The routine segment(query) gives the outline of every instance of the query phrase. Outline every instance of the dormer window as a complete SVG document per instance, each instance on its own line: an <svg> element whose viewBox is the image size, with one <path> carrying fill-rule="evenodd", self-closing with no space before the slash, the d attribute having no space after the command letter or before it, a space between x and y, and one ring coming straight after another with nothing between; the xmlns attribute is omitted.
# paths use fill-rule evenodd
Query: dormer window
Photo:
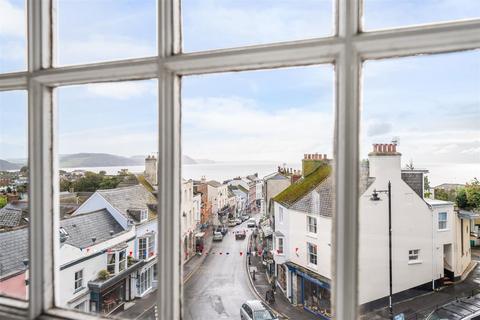
<svg viewBox="0 0 480 320"><path fill-rule="evenodd" d="M128 213L133 217L135 221L139 222L143 222L148 220L148 211L147 209L137 208L132 208L128 210Z"/></svg>
<svg viewBox="0 0 480 320"><path fill-rule="evenodd" d="M67 231L62 227L61 226L59 230L60 234L60 242L62 243L66 241L69 237L69 235Z"/></svg>
<svg viewBox="0 0 480 320"><path fill-rule="evenodd" d="M140 222L143 222L147 220L148 218L148 214L147 210L141 210L140 218Z"/></svg>

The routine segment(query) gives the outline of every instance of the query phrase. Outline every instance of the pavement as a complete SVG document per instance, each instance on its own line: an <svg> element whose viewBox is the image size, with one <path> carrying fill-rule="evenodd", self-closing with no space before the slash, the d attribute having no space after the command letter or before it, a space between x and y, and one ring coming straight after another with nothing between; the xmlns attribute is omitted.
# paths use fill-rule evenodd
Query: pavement
<svg viewBox="0 0 480 320"><path fill-rule="evenodd" d="M435 311L440 316L444 319L462 319L457 317L467 312L471 314L476 312L480 312L480 297L478 294L480 291L480 267L476 266L471 272L464 281L458 282L452 285L441 288L439 291L432 291L405 301L394 303L393 308L395 316L401 313L405 314L405 319L422 319L429 314ZM382 308L362 315L360 319L365 320L378 320L389 319L388 308ZM472 250L472 261L480 256Z"/></svg>
<svg viewBox="0 0 480 320"><path fill-rule="evenodd" d="M270 306L278 315L280 319L304 320L319 319L320 318L300 307L293 306L278 287L275 291L275 302ZM266 269L262 262L262 257L258 255L251 255L250 260L251 265L250 270L252 267L256 268L255 276L255 280L252 279L252 272L249 273L249 279L258 298L264 301L268 306L268 304L265 300L266 291L271 288L271 283L267 276ZM251 248L257 247L257 252L262 250L258 237L256 239L251 235L249 246Z"/></svg>

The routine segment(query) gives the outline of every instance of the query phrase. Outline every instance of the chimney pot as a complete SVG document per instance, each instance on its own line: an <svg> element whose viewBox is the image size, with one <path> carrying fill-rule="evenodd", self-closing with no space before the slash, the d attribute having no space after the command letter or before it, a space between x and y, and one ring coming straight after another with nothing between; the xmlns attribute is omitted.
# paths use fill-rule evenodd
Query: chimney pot
<svg viewBox="0 0 480 320"><path fill-rule="evenodd" d="M395 154L396 152L396 144L393 144L392 146L392 150Z"/></svg>
<svg viewBox="0 0 480 320"><path fill-rule="evenodd" d="M307 156L309 155L305 154L304 155L304 159L307 159Z"/></svg>

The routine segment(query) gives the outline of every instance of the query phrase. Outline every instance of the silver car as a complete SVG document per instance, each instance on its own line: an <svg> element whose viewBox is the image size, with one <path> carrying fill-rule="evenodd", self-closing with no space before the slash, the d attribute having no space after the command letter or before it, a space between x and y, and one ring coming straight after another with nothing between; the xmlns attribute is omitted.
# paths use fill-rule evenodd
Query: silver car
<svg viewBox="0 0 480 320"><path fill-rule="evenodd" d="M216 241L221 241L223 240L223 236L221 232L215 231L213 234L213 239L211 240Z"/></svg>
<svg viewBox="0 0 480 320"><path fill-rule="evenodd" d="M245 302L242 306L240 310L240 318L243 320L279 320L268 308L264 303L258 300L250 300Z"/></svg>

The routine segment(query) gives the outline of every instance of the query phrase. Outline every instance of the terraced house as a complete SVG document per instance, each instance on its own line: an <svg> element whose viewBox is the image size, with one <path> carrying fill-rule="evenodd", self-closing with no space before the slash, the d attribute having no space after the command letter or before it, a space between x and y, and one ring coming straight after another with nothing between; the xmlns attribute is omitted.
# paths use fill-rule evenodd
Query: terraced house
<svg viewBox="0 0 480 320"><path fill-rule="evenodd" d="M395 144L378 144L369 154L368 161L363 161L360 180L359 219L359 298L362 310L366 311L388 304L390 281L392 285L393 300L398 301L439 287L451 281L463 279L473 267L470 254L468 223L461 222L469 218L454 211L453 202L425 199L423 181L427 170L401 169L401 154L397 152ZM274 256L277 285L293 305L300 305L321 318L330 318L331 312L330 302L332 255L331 248L335 193L332 160L318 154L306 154L302 162L303 177L273 198L275 226L274 239ZM389 260L389 205L391 205L392 245L392 256ZM391 202L387 193L389 182L391 186Z"/></svg>
<svg viewBox="0 0 480 320"><path fill-rule="evenodd" d="M73 216L87 212L104 209L108 211L114 218L124 229L133 228L136 239L133 248L133 257L145 262L140 270L134 287L135 295L139 297L143 296L155 288L156 282L156 270L155 265L157 261L157 239L158 235L157 226L157 202L155 197L142 184L132 186L105 190L98 190L79 207L73 214Z"/></svg>

